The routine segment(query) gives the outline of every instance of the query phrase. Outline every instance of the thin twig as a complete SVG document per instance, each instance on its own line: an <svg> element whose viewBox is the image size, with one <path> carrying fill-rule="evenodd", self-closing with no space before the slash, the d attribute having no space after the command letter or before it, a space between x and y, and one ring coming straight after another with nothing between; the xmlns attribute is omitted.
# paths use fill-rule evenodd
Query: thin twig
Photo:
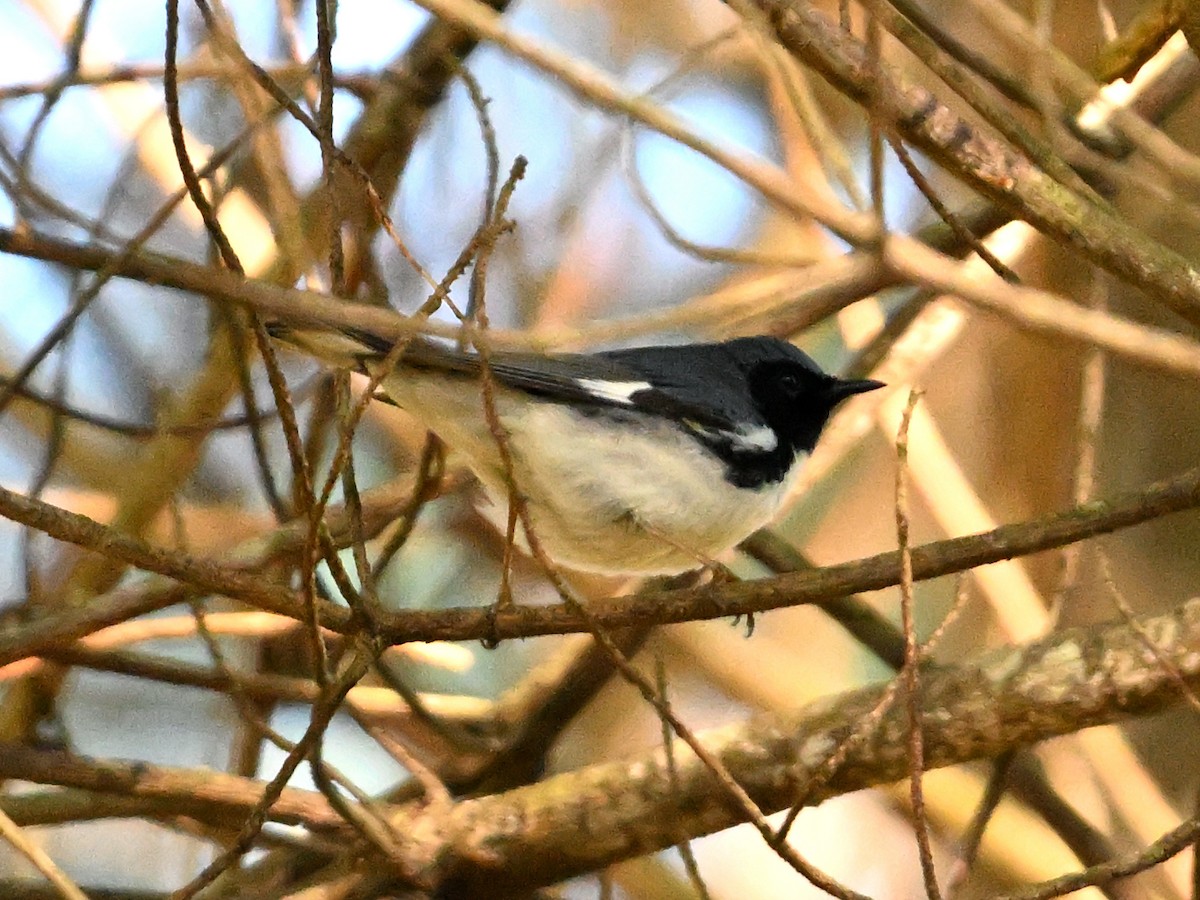
<svg viewBox="0 0 1200 900"><path fill-rule="evenodd" d="M31 863L54 887L64 900L89 900L83 892L55 863L52 858L15 823L4 811L0 808L0 837Z"/></svg>
<svg viewBox="0 0 1200 900"><path fill-rule="evenodd" d="M711 900L711 896L702 875L690 842L685 839L676 845L689 879L700 900ZM672 790L678 790L678 774L675 756L674 742L669 723L662 718L662 738L666 760L668 781ZM661 654L655 654L656 686L660 697L666 702L668 697L666 669Z"/></svg>
<svg viewBox="0 0 1200 900"><path fill-rule="evenodd" d="M896 440L897 465L895 513L901 566L900 583L902 626L905 638L905 658L901 676L904 686L905 707L908 719L908 743L911 769L909 775L910 795L915 823L915 833L926 893L930 900L939 900L940 896L929 833L929 824L924 802L922 776L925 766L923 727L920 715L920 691L919 674L920 652L916 636L911 547L909 541L908 476L908 432L913 413L921 393L912 389L903 412Z"/></svg>

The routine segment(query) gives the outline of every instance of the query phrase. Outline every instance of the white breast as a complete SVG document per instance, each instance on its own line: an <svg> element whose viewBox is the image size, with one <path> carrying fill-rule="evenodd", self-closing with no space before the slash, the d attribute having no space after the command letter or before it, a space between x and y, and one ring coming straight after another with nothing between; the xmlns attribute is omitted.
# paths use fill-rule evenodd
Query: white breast
<svg viewBox="0 0 1200 900"><path fill-rule="evenodd" d="M736 488L724 478L724 464L691 438L665 421L645 416L638 428L615 438L596 420L554 404L527 405L505 421L519 469L518 482L531 501L533 524L551 556L568 566L595 571L671 574L692 569L729 548L772 519L789 489L787 482L756 490ZM502 501L495 506L503 514L505 507Z"/></svg>
<svg viewBox="0 0 1200 900"><path fill-rule="evenodd" d="M758 489L737 489L724 478L724 464L690 437L663 420L631 413L631 427L615 437L602 418L586 416L556 404L510 400L499 398L500 419L509 435L518 486L528 503L533 526L541 545L555 561L573 569L612 573L671 574L698 568L704 561L728 549L774 517L799 466L781 483ZM467 458L491 500L481 511L502 531L507 521L507 487L494 442L486 426L479 396L463 397L464 383L447 384L443 378L420 376L386 384L389 394Z"/></svg>

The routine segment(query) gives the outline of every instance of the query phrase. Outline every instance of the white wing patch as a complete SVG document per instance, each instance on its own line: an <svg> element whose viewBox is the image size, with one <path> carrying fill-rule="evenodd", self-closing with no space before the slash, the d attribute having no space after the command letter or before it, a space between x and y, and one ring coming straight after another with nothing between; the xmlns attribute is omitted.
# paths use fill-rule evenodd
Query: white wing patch
<svg viewBox="0 0 1200 900"><path fill-rule="evenodd" d="M764 425L739 427L733 430L714 429L686 420L682 423L694 431L712 438L728 442L737 449L751 452L770 453L778 447L778 437L772 428ZM640 392L653 390L653 386L647 381L611 381L600 379L579 378L574 381L581 389L598 399L626 406L634 406L632 397Z"/></svg>
<svg viewBox="0 0 1200 900"><path fill-rule="evenodd" d="M718 429L710 429L691 421L684 421L686 425L694 431L711 438L727 441L737 449L755 452L768 453L774 451L778 445L778 438L774 430L767 426L745 427L731 431Z"/></svg>
<svg viewBox="0 0 1200 900"><path fill-rule="evenodd" d="M647 381L627 382L580 378L576 380L576 384L583 390L596 398L623 405L633 406L632 396L642 391L652 390L652 385Z"/></svg>
<svg viewBox="0 0 1200 900"><path fill-rule="evenodd" d="M778 438L774 430L767 426L759 426L750 428L740 428L732 432L721 432L728 437L734 445L742 449L763 452L770 452L776 449L778 445Z"/></svg>

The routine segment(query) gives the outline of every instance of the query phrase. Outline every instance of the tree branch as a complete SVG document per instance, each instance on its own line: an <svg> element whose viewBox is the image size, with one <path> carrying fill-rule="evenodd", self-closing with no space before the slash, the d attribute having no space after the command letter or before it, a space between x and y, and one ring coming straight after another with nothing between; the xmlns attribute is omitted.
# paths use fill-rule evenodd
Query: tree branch
<svg viewBox="0 0 1200 900"><path fill-rule="evenodd" d="M589 616L605 630L738 616L835 599L850 594L899 584L899 553L890 552L843 564L765 579L628 595L589 603ZM928 579L1058 547L1200 506L1200 467L1179 476L1108 500L1097 500L1045 518L1002 526L989 532L930 543L912 550L914 579ZM80 546L110 554L140 568L175 578L211 593L221 594L295 619L302 616L302 605L292 589L259 575L169 549L153 547L82 516L0 488L0 515ZM374 619L379 636L391 645L410 641L499 639L590 631L588 623L567 604L534 607L513 605L498 609L476 606L431 610L381 611ZM0 633L0 665L36 653L46 645L27 639L19 623ZM324 601L317 603L321 626L343 633L358 626L350 610Z"/></svg>
<svg viewBox="0 0 1200 900"><path fill-rule="evenodd" d="M393 819L404 869L419 871L449 895L470 896L485 888L491 893L554 882L733 825L739 822L709 770L678 741L676 778L669 777L664 753L591 767L497 795L462 801L443 816L413 808ZM936 768L993 756L1002 751L1084 728L1163 709L1180 696L1176 671L1193 687L1200 683L1200 599L1191 600L1166 615L1140 618L1136 628L1127 623L1063 630L1040 642L995 653L974 664L931 670L924 675L920 710L928 768ZM701 737L763 809L778 810L806 792L807 781L877 703L887 685L878 685L817 702L797 712L764 714L737 726L710 730ZM892 709L873 732L850 751L842 767L809 798L807 803L904 778L909 769L904 709ZM1175 671L1153 661L1140 630Z"/></svg>
<svg viewBox="0 0 1200 900"><path fill-rule="evenodd" d="M224 825L237 824L254 809L264 794L264 784L255 780L204 769L185 769L111 760L92 760L62 752L41 750L6 741L0 747L0 777L77 788L94 792L164 802L162 814L186 815ZM288 787L284 789L269 811L271 821L305 825L315 829L338 829L348 827L320 793Z"/></svg>
<svg viewBox="0 0 1200 900"><path fill-rule="evenodd" d="M1006 144L978 130L923 87L903 83L893 71L882 70L875 77L863 45L810 5L786 0L755 0L755 4L769 19L782 46L848 96L862 103L875 91L879 113L887 115L902 135L954 174L1019 217L1059 241L1075 248L1099 265L1164 302L1189 322L1200 325L1200 272L1184 256L1153 240L1126 219L1078 194L1052 178Z"/></svg>

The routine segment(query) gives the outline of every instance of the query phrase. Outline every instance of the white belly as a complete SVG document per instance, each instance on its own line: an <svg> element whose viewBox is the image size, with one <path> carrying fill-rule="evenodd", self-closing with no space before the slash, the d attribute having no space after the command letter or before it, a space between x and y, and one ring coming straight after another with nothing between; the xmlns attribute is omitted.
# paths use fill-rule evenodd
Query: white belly
<svg viewBox="0 0 1200 900"><path fill-rule="evenodd" d="M671 574L698 568L706 560L731 547L773 518L790 486L790 479L756 490L736 488L725 479L723 462L665 421L643 416L636 427L618 437L597 428L604 420L590 418L553 403L500 402L500 412L514 458L517 485L527 499L532 525L540 543L553 560L569 568L608 573ZM388 393L466 457L491 499L481 511L502 532L507 522L507 487L494 442L486 428L479 396L463 397L460 388L448 392L446 383L419 376L387 385Z"/></svg>
<svg viewBox="0 0 1200 900"><path fill-rule="evenodd" d="M632 431L618 438L591 430L596 422L557 405L533 405L506 419L517 468L517 481L529 500L534 529L551 557L570 567L603 572L670 574L695 569L773 519L789 487L787 482L756 490L737 489L724 478L724 463L666 422L647 418L649 431ZM490 489L501 523L506 515L505 493Z"/></svg>

